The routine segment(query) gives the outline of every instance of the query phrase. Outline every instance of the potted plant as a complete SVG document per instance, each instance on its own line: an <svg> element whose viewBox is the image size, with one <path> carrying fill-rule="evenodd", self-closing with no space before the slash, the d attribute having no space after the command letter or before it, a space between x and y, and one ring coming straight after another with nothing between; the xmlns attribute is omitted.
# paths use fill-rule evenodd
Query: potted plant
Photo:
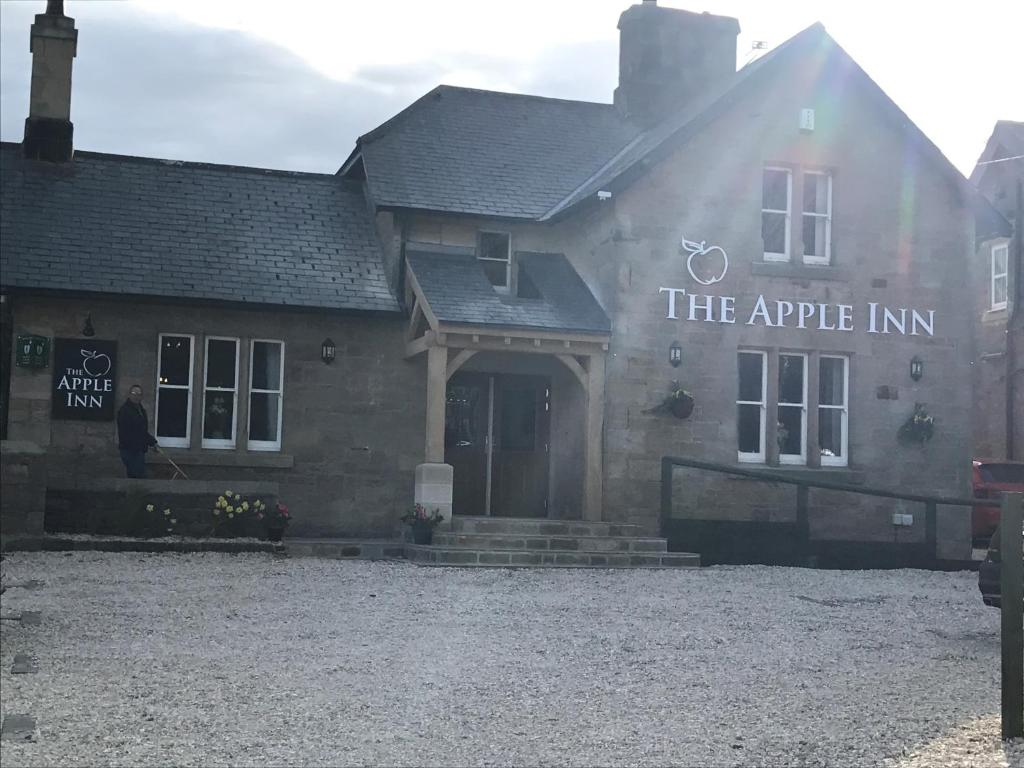
<svg viewBox="0 0 1024 768"><path fill-rule="evenodd" d="M914 411L900 427L898 431L898 438L901 442L923 444L932 438L934 431L934 417L929 415L924 404L915 402Z"/></svg>
<svg viewBox="0 0 1024 768"><path fill-rule="evenodd" d="M257 515L258 519L264 519L266 528L267 538L272 542L281 542L285 531L291 519L289 509L285 504L278 502L272 512L266 512L266 506L261 503L261 508L257 509Z"/></svg>
<svg viewBox="0 0 1024 768"><path fill-rule="evenodd" d="M696 401L691 393L683 388L677 380L671 383L669 394L656 406L642 412L647 413L670 413L678 419L686 419L691 415Z"/></svg>
<svg viewBox="0 0 1024 768"><path fill-rule="evenodd" d="M412 511L402 516L401 521L411 526L414 543L420 545L429 545L432 541L433 529L445 519L437 509L429 513L423 505L417 503Z"/></svg>

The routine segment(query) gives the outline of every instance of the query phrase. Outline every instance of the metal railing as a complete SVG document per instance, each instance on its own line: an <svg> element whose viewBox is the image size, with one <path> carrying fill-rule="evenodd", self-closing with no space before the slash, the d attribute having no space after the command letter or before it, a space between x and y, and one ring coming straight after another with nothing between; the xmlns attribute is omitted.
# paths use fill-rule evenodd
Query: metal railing
<svg viewBox="0 0 1024 768"><path fill-rule="evenodd" d="M959 506L1000 506L1000 501L996 499L967 498L914 494L845 483L791 476L784 471L748 469L733 465L679 457L666 456L661 459L661 528L663 536L667 536L667 525L671 517L673 494L673 471L675 467L684 467L755 479L765 482L797 486L796 497L796 527L800 552L807 553L809 549L809 489L816 488L924 503L925 507L925 545L932 558L937 559L937 509L938 505Z"/></svg>

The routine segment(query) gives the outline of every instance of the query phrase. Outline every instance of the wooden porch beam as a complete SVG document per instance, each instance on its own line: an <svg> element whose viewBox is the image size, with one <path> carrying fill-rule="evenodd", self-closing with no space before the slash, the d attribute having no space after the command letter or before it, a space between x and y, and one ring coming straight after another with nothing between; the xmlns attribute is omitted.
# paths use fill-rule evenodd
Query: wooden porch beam
<svg viewBox="0 0 1024 768"><path fill-rule="evenodd" d="M448 362L446 376L446 380L451 378L453 374L459 370L465 363L477 353L477 350L469 349L463 349Z"/></svg>
<svg viewBox="0 0 1024 768"><path fill-rule="evenodd" d="M426 351L430 348L437 345L434 331L428 330L420 337L407 343L404 355L406 359L414 357Z"/></svg>
<svg viewBox="0 0 1024 768"><path fill-rule="evenodd" d="M555 355L573 374L579 382L585 392L587 391L588 383L588 374L573 355L563 354Z"/></svg>

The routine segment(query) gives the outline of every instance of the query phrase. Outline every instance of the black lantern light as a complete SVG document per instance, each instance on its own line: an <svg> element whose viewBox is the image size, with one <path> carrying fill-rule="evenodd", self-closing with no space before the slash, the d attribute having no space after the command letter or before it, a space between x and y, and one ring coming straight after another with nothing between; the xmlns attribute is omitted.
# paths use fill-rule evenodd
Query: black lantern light
<svg viewBox="0 0 1024 768"><path fill-rule="evenodd" d="M921 379L923 375L923 361L918 356L914 356L910 363L910 375L913 381L917 381Z"/></svg>
<svg viewBox="0 0 1024 768"><path fill-rule="evenodd" d="M81 334L85 337L91 337L95 336L95 331L91 319L91 313L86 316Z"/></svg>
<svg viewBox="0 0 1024 768"><path fill-rule="evenodd" d="M671 366L675 368L679 367L681 364L681 356L682 350L678 341L674 341L670 347L669 354L669 361Z"/></svg>
<svg viewBox="0 0 1024 768"><path fill-rule="evenodd" d="M336 348L334 343L330 338L326 338L322 343L321 350L321 359L326 364L331 364L335 358L336 354Z"/></svg>

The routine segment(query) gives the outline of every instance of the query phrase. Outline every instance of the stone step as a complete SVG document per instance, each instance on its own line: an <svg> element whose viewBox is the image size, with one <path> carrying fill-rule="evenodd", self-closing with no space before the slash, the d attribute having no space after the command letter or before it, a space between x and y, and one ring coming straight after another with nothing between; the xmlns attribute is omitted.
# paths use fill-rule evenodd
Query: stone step
<svg viewBox="0 0 1024 768"><path fill-rule="evenodd" d="M700 566L699 555L691 553L605 553L555 550L540 551L477 549L460 547L407 545L405 550L407 559L416 564L423 565L473 567L537 567L570 568L695 568Z"/></svg>
<svg viewBox="0 0 1024 768"><path fill-rule="evenodd" d="M433 541L434 546L461 547L476 549L544 551L549 550L591 552L626 552L663 553L667 552L667 541L662 538L654 538L615 536L564 536L482 533L456 532L434 532Z"/></svg>
<svg viewBox="0 0 1024 768"><path fill-rule="evenodd" d="M483 516L477 517L455 515L452 522L453 531L459 533L476 533L547 536L599 536L640 537L645 534L639 525L608 522L596 522L576 520L555 520L544 518L520 518Z"/></svg>

